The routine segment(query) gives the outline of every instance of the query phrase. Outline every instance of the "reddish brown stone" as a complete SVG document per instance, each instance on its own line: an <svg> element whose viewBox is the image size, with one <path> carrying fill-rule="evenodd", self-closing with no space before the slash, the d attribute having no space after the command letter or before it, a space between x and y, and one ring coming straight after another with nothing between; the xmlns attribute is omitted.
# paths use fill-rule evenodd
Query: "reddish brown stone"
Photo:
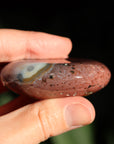
<svg viewBox="0 0 114 144"><path fill-rule="evenodd" d="M57 59L55 64L52 60L48 60L48 64L45 65L44 63L39 61L40 60L23 60L15 62L13 62L9 64L2 70L1 77L3 84L15 92L20 94L24 94L40 99L59 97L76 96L85 96L93 93L105 87L108 83L111 77L111 74L108 68L103 64L99 62L93 60L81 59L74 59L76 60L68 61L70 60L64 62L64 61L57 63ZM38 67L39 62L41 64L41 68L39 71L37 67ZM43 68L42 66L43 63Z"/></svg>

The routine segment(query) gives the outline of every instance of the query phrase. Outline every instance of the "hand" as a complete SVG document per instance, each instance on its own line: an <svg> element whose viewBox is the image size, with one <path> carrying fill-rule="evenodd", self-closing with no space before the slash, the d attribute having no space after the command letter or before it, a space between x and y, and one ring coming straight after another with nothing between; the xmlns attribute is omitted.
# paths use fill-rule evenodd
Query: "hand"
<svg viewBox="0 0 114 144"><path fill-rule="evenodd" d="M0 107L0 143L5 144L11 144L15 142L17 144L36 144L41 142L45 140L51 136L54 136L75 128L89 124L94 120L95 114L94 108L90 102L84 98L79 96L73 97L53 99L49 99L35 102L34 99L23 96L20 96L15 100L5 105ZM39 32L31 32L15 30L8 30L2 29L4 30L0 30L0 62L8 62L20 59L31 58L29 59L42 58L66 58L71 50L72 42L67 38L52 35ZM6 90L0 83L0 91L2 92ZM1 65L0 68L2 69L3 65Z"/></svg>

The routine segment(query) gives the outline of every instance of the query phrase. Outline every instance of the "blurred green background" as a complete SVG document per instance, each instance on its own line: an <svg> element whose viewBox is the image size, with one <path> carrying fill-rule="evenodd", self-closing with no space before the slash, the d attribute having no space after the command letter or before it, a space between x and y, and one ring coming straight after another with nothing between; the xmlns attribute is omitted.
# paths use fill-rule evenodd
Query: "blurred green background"
<svg viewBox="0 0 114 144"><path fill-rule="evenodd" d="M24 1L8 1L4 3L0 2L0 28L8 28L26 30L40 31L54 34L68 37L72 40L73 46L72 52L70 53L70 57L78 57L89 58L97 60L102 62L109 67L112 73L112 78L108 86L99 92L86 98L91 101L95 107L96 111L96 118L94 122L90 125L79 128L58 136L49 139L42 144L114 144L114 118L113 113L114 109L113 94L114 81L113 74L114 70L113 65L114 58L113 54L114 42L114 24L113 17L114 10L113 8L114 6L112 1L105 1L101 4L91 0L85 1L75 1L75 3L69 1L62 5L62 3L58 3L58 1L54 1L54 3L49 4L49 3L38 1L38 4L33 0L32 1L24 3ZM4 104L11 100L17 96L12 92L8 92L0 95L0 105Z"/></svg>

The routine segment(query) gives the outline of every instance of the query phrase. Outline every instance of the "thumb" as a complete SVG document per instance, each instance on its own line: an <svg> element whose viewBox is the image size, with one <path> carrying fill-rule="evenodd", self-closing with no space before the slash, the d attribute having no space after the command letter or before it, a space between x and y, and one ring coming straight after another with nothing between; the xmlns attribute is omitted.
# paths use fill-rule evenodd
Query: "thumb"
<svg viewBox="0 0 114 144"><path fill-rule="evenodd" d="M82 97L71 97L69 98L51 99L40 101L42 102L37 102L33 104L28 105L22 108L8 114L0 118L0 140L2 144L7 144L5 143L11 144L15 141L16 144L36 144L41 142L52 136L54 136L60 134L64 132L90 123L94 120L95 114L95 113L94 109L92 105L89 101Z"/></svg>

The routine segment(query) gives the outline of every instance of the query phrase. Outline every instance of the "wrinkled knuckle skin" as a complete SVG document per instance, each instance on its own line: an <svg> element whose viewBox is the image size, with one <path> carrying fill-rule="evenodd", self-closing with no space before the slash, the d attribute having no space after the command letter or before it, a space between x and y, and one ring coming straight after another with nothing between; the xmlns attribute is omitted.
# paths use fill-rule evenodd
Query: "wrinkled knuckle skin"
<svg viewBox="0 0 114 144"><path fill-rule="evenodd" d="M36 52L36 50L38 46L38 43L37 45L33 39L27 39L26 42L25 47L24 45L25 49L25 53L24 57L27 58L34 58L34 56L36 56L38 52Z"/></svg>
<svg viewBox="0 0 114 144"><path fill-rule="evenodd" d="M49 138L50 136L50 127L51 127L49 123L48 116L46 115L49 115L47 111L48 108L45 106L45 102L44 104L40 104L44 106L37 105L39 104L37 103L36 102L33 109L35 110L33 110L36 117L38 124L37 122L38 126L38 129L40 129L40 133L42 134L42 141L43 141Z"/></svg>
<svg viewBox="0 0 114 144"><path fill-rule="evenodd" d="M48 129L46 132L45 127L45 126L42 115L42 111L40 109L38 113L38 118L40 121L41 129L43 134L44 140L45 140L49 138L48 131ZM44 114L43 115L44 117ZM46 121L46 118L45 119Z"/></svg>

